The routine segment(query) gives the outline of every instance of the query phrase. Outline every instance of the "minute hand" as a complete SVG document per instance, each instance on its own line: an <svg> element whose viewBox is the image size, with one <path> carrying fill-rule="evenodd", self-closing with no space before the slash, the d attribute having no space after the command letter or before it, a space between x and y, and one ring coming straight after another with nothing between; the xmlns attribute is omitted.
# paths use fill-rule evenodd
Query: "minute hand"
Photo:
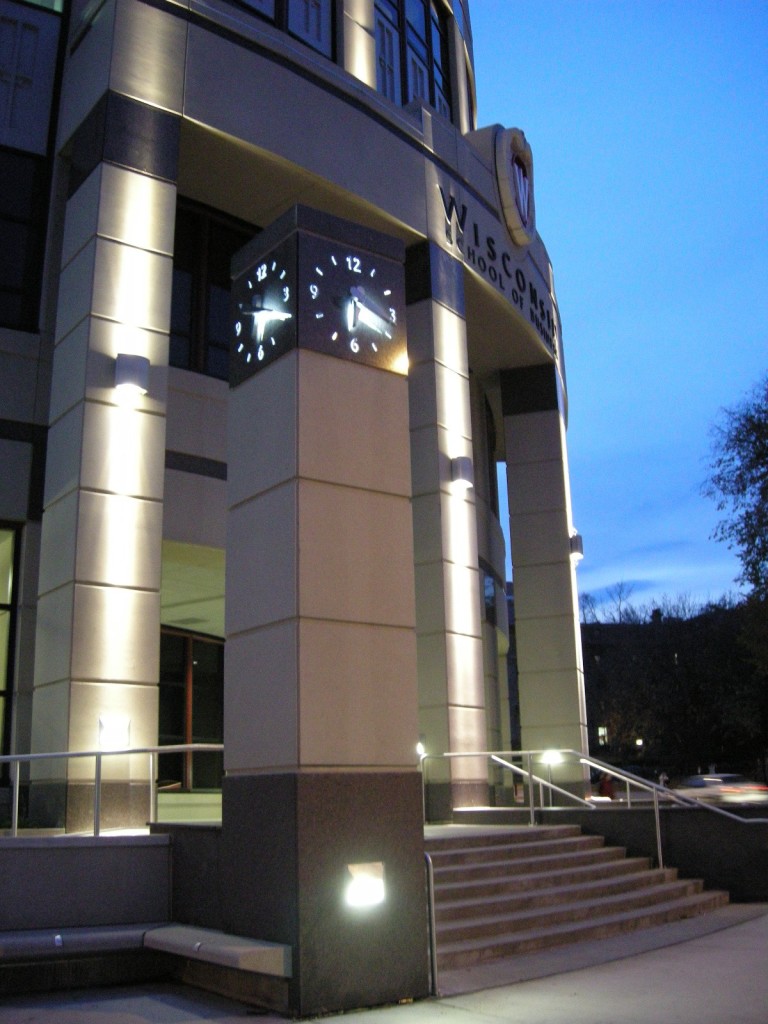
<svg viewBox="0 0 768 1024"><path fill-rule="evenodd" d="M264 339L265 330L268 324L273 321L284 321L291 318L292 314L275 310L267 309L245 310L244 316L249 316L253 318L257 341L260 342Z"/></svg>
<svg viewBox="0 0 768 1024"><path fill-rule="evenodd" d="M362 286L353 286L350 290L350 299L348 307L348 329L355 330L360 325L364 325L380 335L391 337L391 321L389 311L368 295Z"/></svg>

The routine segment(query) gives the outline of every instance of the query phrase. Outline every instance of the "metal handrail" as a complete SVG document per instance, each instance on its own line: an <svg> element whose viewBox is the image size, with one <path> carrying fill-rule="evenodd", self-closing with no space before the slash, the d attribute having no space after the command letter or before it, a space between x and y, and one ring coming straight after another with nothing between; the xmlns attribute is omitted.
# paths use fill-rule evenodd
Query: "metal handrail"
<svg viewBox="0 0 768 1024"><path fill-rule="evenodd" d="M534 757L548 757L544 763L550 767L554 764L568 764L570 759L577 764L597 769L625 783L627 807L632 807L631 788L640 789L652 794L658 865L664 867L659 806L661 801L685 807L699 808L745 824L768 824L768 818L744 817L697 799L679 794L675 791L572 749L549 749L537 750L499 751L450 752L439 755L422 754L422 760L425 787L427 782L426 771L426 762L430 760L465 758L484 758L524 778L528 784L530 821L533 826L536 822L535 786L539 787L539 804L541 809L545 809L543 792L555 793L591 810L599 810L599 805L577 795L534 773ZM520 760L523 764L513 764L512 757Z"/></svg>
<svg viewBox="0 0 768 1024"><path fill-rule="evenodd" d="M430 995L437 997L439 995L436 934L434 875L434 869L432 859L428 851L424 852L427 877L428 925L429 937L430 973L431 990Z"/></svg>
<svg viewBox="0 0 768 1024"><path fill-rule="evenodd" d="M100 833L102 762L103 758L143 754L149 756L150 801L149 822L155 822L157 817L157 800L156 757L161 754L192 752L222 752L225 746L220 743L194 743L119 749L120 750L96 750L4 755L0 757L0 765L9 763L12 788L10 836L15 839L18 835L20 772L21 764L39 761L87 758L95 758L94 785L94 822L93 835L97 837Z"/></svg>

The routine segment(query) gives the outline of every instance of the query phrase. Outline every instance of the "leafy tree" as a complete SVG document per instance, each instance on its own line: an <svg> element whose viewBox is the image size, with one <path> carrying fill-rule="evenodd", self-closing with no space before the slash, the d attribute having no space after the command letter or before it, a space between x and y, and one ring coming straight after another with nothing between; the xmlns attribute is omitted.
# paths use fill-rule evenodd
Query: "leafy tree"
<svg viewBox="0 0 768 1024"><path fill-rule="evenodd" d="M762 753L764 772L768 767L768 373L740 404L723 412L721 421L713 429L711 474L704 488L705 493L716 501L718 511L725 513L713 535L736 551L741 565L739 580L749 588L743 609L743 627L740 639L756 672L756 682L750 703L755 714L755 723L762 740Z"/></svg>
<svg viewBox="0 0 768 1024"><path fill-rule="evenodd" d="M741 566L739 580L750 588L754 596L762 600L768 599L768 373L765 378L739 405L723 411L721 421L713 426L710 476L704 488L705 494L715 500L718 510L726 514L716 527L714 537L736 550Z"/></svg>

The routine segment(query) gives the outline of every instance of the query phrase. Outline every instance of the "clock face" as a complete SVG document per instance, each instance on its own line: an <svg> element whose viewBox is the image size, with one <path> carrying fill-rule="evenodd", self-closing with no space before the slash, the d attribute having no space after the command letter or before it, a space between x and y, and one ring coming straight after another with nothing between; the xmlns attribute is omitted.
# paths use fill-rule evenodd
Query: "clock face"
<svg viewBox="0 0 768 1024"><path fill-rule="evenodd" d="M284 244L257 262L234 282L232 287L233 335L230 353L230 383L234 386L247 378L296 345L296 304L295 259L292 246Z"/></svg>
<svg viewBox="0 0 768 1024"><path fill-rule="evenodd" d="M302 239L300 287L301 323L301 344L326 353L403 373L407 370L404 324L404 295L402 266L394 261L313 236Z"/></svg>

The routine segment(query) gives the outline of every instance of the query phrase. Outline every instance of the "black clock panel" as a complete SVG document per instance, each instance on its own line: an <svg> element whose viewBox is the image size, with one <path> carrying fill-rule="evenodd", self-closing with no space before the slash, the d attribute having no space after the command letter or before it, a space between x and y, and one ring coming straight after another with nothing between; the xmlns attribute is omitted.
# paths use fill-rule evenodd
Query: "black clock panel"
<svg viewBox="0 0 768 1024"><path fill-rule="evenodd" d="M305 235L301 237L299 255L299 317L300 345L335 356L402 373L406 372L404 273L400 263L351 246L312 235Z"/></svg>
<svg viewBox="0 0 768 1024"><path fill-rule="evenodd" d="M231 302L233 329L230 351L230 385L234 387L297 345L297 267L295 238L285 242L254 262L250 268L233 281Z"/></svg>

